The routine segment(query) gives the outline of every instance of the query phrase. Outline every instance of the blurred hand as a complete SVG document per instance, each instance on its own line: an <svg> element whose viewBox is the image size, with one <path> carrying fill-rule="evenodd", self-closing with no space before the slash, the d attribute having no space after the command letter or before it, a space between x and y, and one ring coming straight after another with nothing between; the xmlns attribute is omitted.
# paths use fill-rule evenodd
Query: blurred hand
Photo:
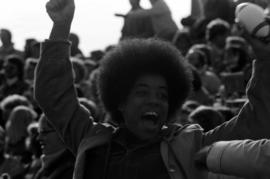
<svg viewBox="0 0 270 179"><path fill-rule="evenodd" d="M258 60L270 60L270 33L269 36L263 39L260 39L256 37L249 34L242 25L238 23L237 25L239 30L240 30L240 35L246 39L249 43L251 46ZM270 18L268 17L266 17L266 21L270 23Z"/></svg>
<svg viewBox="0 0 270 179"><path fill-rule="evenodd" d="M47 12L54 24L59 25L70 25L73 19L75 9L75 5L74 0L49 0L51 1L47 2L46 7Z"/></svg>

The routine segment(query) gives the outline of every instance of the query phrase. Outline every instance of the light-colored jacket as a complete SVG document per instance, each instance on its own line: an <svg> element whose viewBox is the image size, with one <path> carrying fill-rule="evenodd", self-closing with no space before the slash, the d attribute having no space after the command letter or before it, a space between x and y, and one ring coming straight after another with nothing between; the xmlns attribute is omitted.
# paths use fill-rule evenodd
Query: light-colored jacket
<svg viewBox="0 0 270 179"><path fill-rule="evenodd" d="M232 175L233 174L236 176L249 178L264 179L270 178L270 139L262 139L260 140L242 140L224 141L220 141L213 144L207 156L207 166L209 170L216 173L220 173ZM213 178L216 175L212 174L209 177L209 179Z"/></svg>
<svg viewBox="0 0 270 179"><path fill-rule="evenodd" d="M69 58L69 53L70 43L66 41L46 41L42 46L42 52L40 60L36 70L35 81L35 97L43 111L68 146L77 157L74 173L74 178L79 179L83 178L83 170L85 170L85 152L103 144L110 140L113 130L112 128L101 124L94 124L92 121L88 111L83 107L78 102L73 82L72 71L72 67ZM248 85L248 90L247 92L249 101L245 104L240 112L235 118L207 133L203 133L200 127L196 125L181 127L175 125L171 125L167 127L168 134L161 143L160 149L163 160L171 179L178 179L185 178L190 179L207 178L207 172L200 169L195 166L194 159L195 153L204 146L209 145L217 141L226 140L255 139L266 138L270 138L270 82L270 60L268 61L255 61L252 79Z"/></svg>

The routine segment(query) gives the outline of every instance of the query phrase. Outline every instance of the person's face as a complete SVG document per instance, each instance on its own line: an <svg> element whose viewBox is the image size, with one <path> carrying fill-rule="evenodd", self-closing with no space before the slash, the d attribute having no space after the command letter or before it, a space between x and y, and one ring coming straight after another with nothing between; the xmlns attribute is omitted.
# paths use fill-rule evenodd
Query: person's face
<svg viewBox="0 0 270 179"><path fill-rule="evenodd" d="M38 139L40 143L42 150L43 154L48 155L52 154L60 150L64 147L62 142L58 136L55 130L49 126L48 126L46 121L42 120L40 123Z"/></svg>
<svg viewBox="0 0 270 179"><path fill-rule="evenodd" d="M229 32L225 32L227 33L222 34L217 37L217 39L216 43L218 47L223 48L225 47L226 43L226 39L229 35Z"/></svg>
<svg viewBox="0 0 270 179"><path fill-rule="evenodd" d="M145 75L140 77L136 80L134 85L131 90L125 102L120 106L120 110L122 113L124 120L124 124L127 129L140 139L144 140L148 140L157 136L167 119L168 115L168 110L169 106L168 101L168 88L167 84L165 80L162 76L156 75Z"/></svg>
<svg viewBox="0 0 270 179"><path fill-rule="evenodd" d="M235 67L239 64L238 63L240 56L239 52L236 51L238 50L233 50L229 49L225 51L225 59L227 68L230 69Z"/></svg>
<svg viewBox="0 0 270 179"><path fill-rule="evenodd" d="M4 68L4 70L6 78L12 78L17 76L18 72L17 66L14 64L8 61L6 61L3 66Z"/></svg>
<svg viewBox="0 0 270 179"><path fill-rule="evenodd" d="M11 43L10 42L9 34L5 31L3 30L1 30L0 34L0 38L3 44Z"/></svg>

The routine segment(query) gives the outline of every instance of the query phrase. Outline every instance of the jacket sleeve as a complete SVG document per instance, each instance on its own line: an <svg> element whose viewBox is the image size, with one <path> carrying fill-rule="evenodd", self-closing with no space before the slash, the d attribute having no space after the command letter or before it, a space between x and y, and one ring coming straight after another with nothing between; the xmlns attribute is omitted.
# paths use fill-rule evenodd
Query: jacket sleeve
<svg viewBox="0 0 270 179"><path fill-rule="evenodd" d="M227 141L217 142L213 144L208 154L207 159L207 165L208 169L212 172L224 174L233 175L240 177L255 178L270 178L270 140L260 140L256 141L248 140L236 140L234 141Z"/></svg>
<svg viewBox="0 0 270 179"><path fill-rule="evenodd" d="M253 69L252 76L247 86L247 95L248 99L246 103L242 108L237 116L236 116L231 120L204 134L203 145L209 145L214 142L222 140L226 141L227 140L256 139L266 138L270 138L270 92L270 60L256 60L253 64Z"/></svg>
<svg viewBox="0 0 270 179"><path fill-rule="evenodd" d="M89 112L79 104L73 83L72 66L69 59L70 49L70 43L67 41L55 41L47 40L42 44L41 57L35 72L35 86L34 91L36 100L48 119L54 126L58 132L60 137L61 137L69 148L76 154L80 142L92 126L93 124Z"/></svg>

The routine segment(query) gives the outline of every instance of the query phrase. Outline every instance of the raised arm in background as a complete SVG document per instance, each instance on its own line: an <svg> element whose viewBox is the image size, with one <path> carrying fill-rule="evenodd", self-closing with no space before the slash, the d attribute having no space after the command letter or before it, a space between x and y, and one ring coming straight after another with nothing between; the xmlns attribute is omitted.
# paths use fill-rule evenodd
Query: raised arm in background
<svg viewBox="0 0 270 179"><path fill-rule="evenodd" d="M53 25L49 39L42 43L41 58L36 70L35 79L35 97L39 105L47 117L54 126L59 134L75 154L77 151L79 144L87 132L89 132L93 124L89 112L79 104L73 82L72 67L69 57L70 57L70 42L68 41L71 25L73 19L75 8L74 0L50 0L46 5L46 9L49 16L53 22Z"/></svg>

